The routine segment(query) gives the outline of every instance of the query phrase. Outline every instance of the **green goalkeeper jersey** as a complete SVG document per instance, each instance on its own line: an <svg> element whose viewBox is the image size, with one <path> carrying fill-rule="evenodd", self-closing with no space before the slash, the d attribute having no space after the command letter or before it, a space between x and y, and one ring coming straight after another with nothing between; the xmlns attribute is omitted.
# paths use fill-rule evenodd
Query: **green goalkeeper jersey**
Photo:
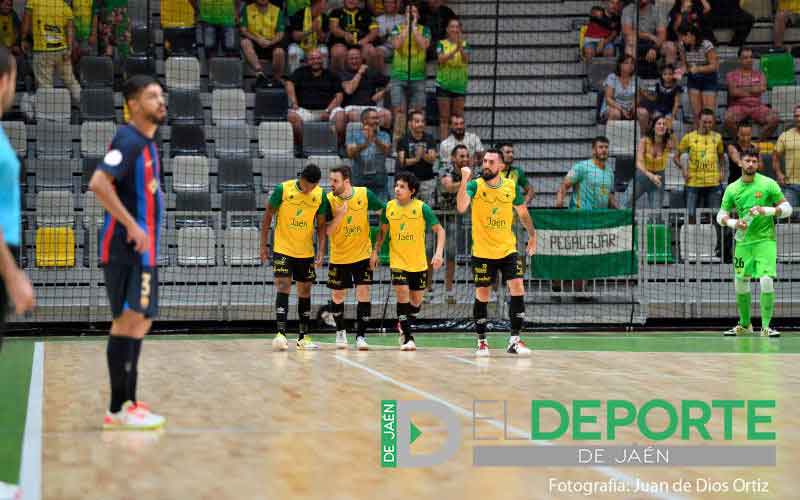
<svg viewBox="0 0 800 500"><path fill-rule="evenodd" d="M730 212L735 209L740 219L747 217L751 208L759 206L772 207L785 198L777 182L772 179L756 172L753 182L747 183L741 178L728 186L724 193L721 206L723 210ZM776 241L774 217L758 216L751 219L744 236L737 244L749 244L767 240Z"/></svg>

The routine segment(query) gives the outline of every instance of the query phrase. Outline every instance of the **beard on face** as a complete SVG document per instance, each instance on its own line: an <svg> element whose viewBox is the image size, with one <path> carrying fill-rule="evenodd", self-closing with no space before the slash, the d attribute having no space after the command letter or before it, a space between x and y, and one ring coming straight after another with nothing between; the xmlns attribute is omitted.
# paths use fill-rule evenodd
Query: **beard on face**
<svg viewBox="0 0 800 500"><path fill-rule="evenodd" d="M486 169L482 169L481 176L485 181L489 181L494 179L500 173L495 173L490 170L485 168Z"/></svg>

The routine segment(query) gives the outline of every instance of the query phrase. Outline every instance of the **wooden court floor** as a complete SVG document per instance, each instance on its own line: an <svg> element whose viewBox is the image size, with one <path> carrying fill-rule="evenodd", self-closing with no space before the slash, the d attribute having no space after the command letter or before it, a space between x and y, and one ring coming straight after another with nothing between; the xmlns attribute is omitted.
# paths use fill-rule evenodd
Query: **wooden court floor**
<svg viewBox="0 0 800 500"><path fill-rule="evenodd" d="M337 351L326 345L320 352L271 352L269 340L165 340L145 342L140 367L139 397L168 418L164 433L99 431L108 391L104 341L48 342L45 348L42 489L44 499L404 499L455 500L569 498L797 498L800 487L800 355L758 355L537 351L529 358L513 358L496 351L489 360L476 360L470 350L436 349L407 353L381 348L369 352ZM472 420L462 416L464 442L455 457L443 465L425 469L386 469L379 466L380 400L424 399L431 396L471 412L474 400L508 400L510 425L530 431L530 400L627 399L639 405L650 399L777 399L778 407L773 428L777 430L777 467L748 468L652 468L638 467L592 468L478 468L472 466ZM549 490L550 480L608 481L611 476L644 481L759 479L768 483L768 493L614 494L587 496ZM414 445L417 452L437 449L445 434L438 421L421 415L413 420L423 433ZM617 442L646 444L638 433L622 432ZM744 444L744 423L735 418L735 443ZM708 428L714 436L722 435L719 420Z"/></svg>

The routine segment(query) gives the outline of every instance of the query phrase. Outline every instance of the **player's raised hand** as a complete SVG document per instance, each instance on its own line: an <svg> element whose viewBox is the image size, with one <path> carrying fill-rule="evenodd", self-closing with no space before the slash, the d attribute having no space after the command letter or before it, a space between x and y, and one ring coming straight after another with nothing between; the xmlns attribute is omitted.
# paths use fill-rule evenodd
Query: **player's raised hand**
<svg viewBox="0 0 800 500"><path fill-rule="evenodd" d="M149 238L145 232L138 224L135 224L131 227L127 228L127 242L133 244L136 252L143 253L149 248Z"/></svg>
<svg viewBox="0 0 800 500"><path fill-rule="evenodd" d="M537 241L537 234L535 231L529 238L527 242L526 251L526 252L528 256L532 256L534 255L536 251Z"/></svg>
<svg viewBox="0 0 800 500"><path fill-rule="evenodd" d="M442 266L444 261L442 256L437 254L432 258L431 263L432 268L436 271L440 269Z"/></svg>
<svg viewBox="0 0 800 500"><path fill-rule="evenodd" d="M462 180L467 181L471 179L472 172L470 168L471 167L465 166L460 169Z"/></svg>

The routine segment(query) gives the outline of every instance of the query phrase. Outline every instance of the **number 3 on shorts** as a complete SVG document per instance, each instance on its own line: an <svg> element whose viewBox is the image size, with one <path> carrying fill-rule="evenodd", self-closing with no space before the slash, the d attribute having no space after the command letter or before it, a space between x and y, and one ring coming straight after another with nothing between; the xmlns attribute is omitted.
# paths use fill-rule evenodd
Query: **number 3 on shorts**
<svg viewBox="0 0 800 500"><path fill-rule="evenodd" d="M141 285L140 300L140 304L142 308L146 308L149 306L149 302L151 274L148 272L143 272L141 275Z"/></svg>

